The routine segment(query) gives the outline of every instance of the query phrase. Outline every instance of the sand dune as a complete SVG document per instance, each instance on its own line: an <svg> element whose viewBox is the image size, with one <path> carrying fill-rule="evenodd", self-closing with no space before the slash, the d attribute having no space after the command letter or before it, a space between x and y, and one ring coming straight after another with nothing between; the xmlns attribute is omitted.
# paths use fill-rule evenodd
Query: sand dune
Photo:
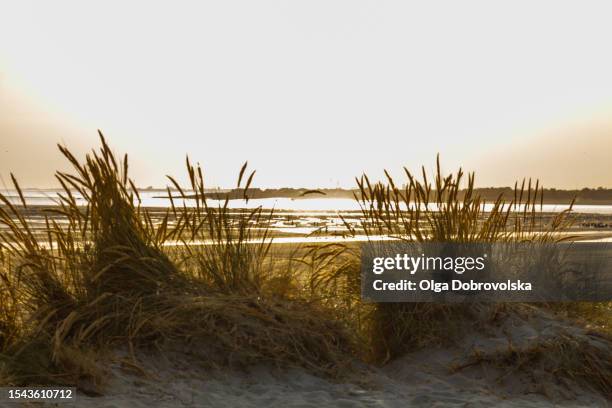
<svg viewBox="0 0 612 408"><path fill-rule="evenodd" d="M112 367L112 376L103 397L79 396L78 406L95 407L249 407L267 408L274 407L542 407L560 406L577 407L609 407L606 397L577 380L563 379L553 374L556 364L561 364L558 356L553 353L526 367L500 366L474 361L473 355L493 355L510 347L525 350L539 343L565 336L583 342L602 351L604 356L612 354L612 346L609 341L538 311L511 313L502 320L466 337L453 346L426 348L378 368L357 363L353 375L341 381L318 378L298 369L282 370L261 366L245 371L212 369L197 366L206 356L181 353L170 353L163 356L149 357L141 361L143 372L139 373L118 362Z"/></svg>

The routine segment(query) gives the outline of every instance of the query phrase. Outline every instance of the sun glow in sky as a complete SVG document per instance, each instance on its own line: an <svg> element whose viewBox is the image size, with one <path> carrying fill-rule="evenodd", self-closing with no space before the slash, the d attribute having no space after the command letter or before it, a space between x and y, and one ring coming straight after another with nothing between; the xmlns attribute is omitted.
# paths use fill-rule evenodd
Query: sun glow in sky
<svg viewBox="0 0 612 408"><path fill-rule="evenodd" d="M308 1L88 2L0 2L0 174L5 181L11 170L28 186L53 186L52 172L63 164L54 144L62 141L82 154L97 143L96 129L101 128L117 152L129 152L137 185L165 186L165 174L183 175L185 153L203 165L211 185L232 186L245 159L257 170L256 186L352 187L354 177L364 171L381 175L384 168L432 166L438 151L447 171L460 165L477 172L477 184L501 186L528 175L541 178L546 186L566 188L612 186L612 57L610 53L612 5L608 2L513 1L509 2L475 1Z"/></svg>

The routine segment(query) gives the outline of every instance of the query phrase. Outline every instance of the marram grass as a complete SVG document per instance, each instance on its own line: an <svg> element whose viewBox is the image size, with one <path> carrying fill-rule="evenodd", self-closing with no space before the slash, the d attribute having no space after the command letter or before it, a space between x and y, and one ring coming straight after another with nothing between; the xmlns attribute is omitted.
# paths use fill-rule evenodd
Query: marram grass
<svg viewBox="0 0 612 408"><path fill-rule="evenodd" d="M241 215L238 220L229 219L226 208L208 208L205 196L197 195L198 207L193 211L186 208L168 210L160 222L154 222L146 209L140 207L136 189L128 176L127 156L117 161L101 134L101 149L90 153L82 163L63 147L59 148L73 167L72 173L57 173L56 177L63 188L59 207L46 214L45 237L38 236L23 213L28 207L15 178L14 185L22 200L17 206L1 194L0 221L3 264L0 315L2 369L12 384L53 383L101 384L91 351L123 346L132 351L179 342L197 343L197 349L205 350L209 364L244 364L262 362L305 367L320 374L332 374L348 361L352 344L341 323L323 308L306 299L288 299L274 293L261 293L264 281L262 258L269 245L268 237L259 235L260 244L247 246L245 241L252 238L250 225L257 212ZM195 239L201 236L211 237L215 244L195 253L188 244L180 247L182 262L175 262L161 249L167 239ZM77 205L76 192L84 199L85 205ZM53 216L60 214L67 223L58 223ZM170 228L168 219L172 214L178 219ZM188 165L192 181L194 168Z"/></svg>
<svg viewBox="0 0 612 408"><path fill-rule="evenodd" d="M127 349L135 365L139 354L186 344L196 350L205 365L246 365L264 362L284 367L300 366L320 375L343 375L354 358L383 363L421 346L444 342L464 321L475 318L469 307L437 304L363 304L360 299L359 252L356 247L339 243L298 247L289 263L276 257L269 225L273 214L260 208L230 211L228 200L213 206L207 196L202 169L187 159L188 185L182 185L173 177L169 177L174 191L167 189L172 208L156 218L140 205L138 192L129 176L128 156L117 159L100 133L101 147L80 160L62 145L59 149L73 169L55 174L62 191L58 207L45 210L43 233L35 230L26 201L15 177L11 177L21 199L17 205L0 193L0 382L8 384L72 383L85 391L98 392L103 389L105 376L104 356L118 347ZM360 192L354 197L361 204L361 229L372 238L381 235L403 240L469 242L516 241L551 241L571 222L569 210L546 222L541 216L542 192L538 182L517 184L513 198L500 196L490 211L484 211L484 202L474 190L474 175L443 175L439 163L432 179L424 171L420 179L406 170L406 183L401 188L388 174L386 183L372 183L366 175L356 180ZM237 186L244 191L244 200L255 176L244 165L239 174ZM599 388L610 390L610 380L598 373ZM580 366L572 359L572 373L602 365ZM348 233L357 233L347 222Z"/></svg>
<svg viewBox="0 0 612 408"><path fill-rule="evenodd" d="M455 174L443 174L438 157L433 177L423 167L419 176L405 169L405 179L401 185L385 171L386 181L373 183L366 174L355 180L359 191L354 195L361 208L361 230L373 240L385 236L408 242L456 242L460 243L499 242L553 242L568 238L560 233L572 226L571 205L564 211L550 218L543 217L543 189L538 182L525 181L515 184L514 193L509 197L499 196L487 209L483 199L475 191L475 174L466 175L460 168ZM326 266L311 273L311 286L324 286L324 293L330 294L328 304L335 306L339 304L349 305L353 326L361 341L366 344L364 359L384 363L421 347L448 343L460 337L465 322L475 318L474 306L466 304L422 303L394 303L364 304L360 302L360 267L356 251L349 246L337 244L332 248L314 247L312 256ZM354 234L359 233L347 221L346 228ZM566 304L563 309L572 309L574 304Z"/></svg>

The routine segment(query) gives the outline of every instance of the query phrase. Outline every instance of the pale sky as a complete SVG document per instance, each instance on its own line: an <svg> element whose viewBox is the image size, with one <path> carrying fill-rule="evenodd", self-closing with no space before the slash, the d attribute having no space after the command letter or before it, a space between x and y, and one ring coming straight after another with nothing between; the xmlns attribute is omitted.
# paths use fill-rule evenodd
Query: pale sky
<svg viewBox="0 0 612 408"><path fill-rule="evenodd" d="M165 186L165 174L183 175L185 153L203 165L210 185L232 186L245 159L258 171L255 186L353 187L353 178L364 171L379 176L385 167L398 173L401 167L433 166L436 152L441 154L444 167L450 171L460 165L477 172L478 185L503 187L525 176L539 177L548 187L612 187L612 23L612 3L584 1L355 1L196 1L192 2L112 1L0 1L0 174L5 181L12 170L27 187L53 187L53 171L64 164L54 145L61 140L82 154L97 142L96 129L101 128L117 152L129 152L137 185Z"/></svg>

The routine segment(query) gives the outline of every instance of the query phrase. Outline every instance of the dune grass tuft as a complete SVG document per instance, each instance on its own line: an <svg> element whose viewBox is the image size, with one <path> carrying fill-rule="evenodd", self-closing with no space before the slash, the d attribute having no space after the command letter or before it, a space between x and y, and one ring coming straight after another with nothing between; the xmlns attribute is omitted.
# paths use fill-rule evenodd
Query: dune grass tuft
<svg viewBox="0 0 612 408"><path fill-rule="evenodd" d="M13 183L21 202L15 205L7 196L0 195L0 238L3 260L0 319L2 354L0 361L15 383L67 383L99 387L102 382L94 351L125 345L135 357L139 349L158 348L173 342L198 343L197 348L210 349L210 363L242 364L249 362L273 362L279 365L300 365L322 374L332 374L349 359L350 341L341 324L313 302L262 295L261 286L265 257L271 241L265 234L252 235L261 210L241 213L237 219L230 216L227 204L220 208L206 207L201 169L199 175L195 209L169 210L158 220L153 220L147 209L141 208L137 190L128 175L128 157L118 161L100 133L101 149L91 152L82 163L66 148L60 145L60 151L72 165L74 171L57 173L56 177L63 189L57 208L46 210L44 233L35 232L27 213L28 205L15 178ZM183 261L192 261L196 268L171 260L176 251L168 255L164 244L176 236L182 243ZM185 239L211 238L213 245L197 250ZM195 169L189 165L191 180L195 182ZM170 216L177 217L171 226Z"/></svg>
<svg viewBox="0 0 612 408"><path fill-rule="evenodd" d="M200 166L193 166L187 157L187 171L190 185L183 187L172 177L168 177L180 195L174 196L169 193L173 215L176 220L170 235L182 244L178 248L182 263L186 265L200 281L204 282L213 290L229 294L234 293L255 293L260 291L265 279L269 278L273 269L268 256L272 242L268 226L274 212L264 212L260 206L253 209L230 209L229 198L211 205L205 189L203 172ZM240 186L248 168L246 162L239 174L237 188L242 188L244 201L248 203L247 193L256 172L251 172L245 186ZM183 204L177 205L177 199Z"/></svg>
<svg viewBox="0 0 612 408"><path fill-rule="evenodd" d="M460 168L455 174L444 175L438 158L434 175L430 177L424 167L420 177L405 169L406 180L402 188L385 170L386 182L372 183L366 174L357 180L359 191L354 197L360 205L362 218L361 227L367 236L374 240L381 236L409 242L455 242L459 243L504 242L548 242L563 239L558 233L568 228L573 223L569 216L572 206L546 222L542 216L543 188L536 182L529 181L515 184L514 196L508 198L501 195L487 209L484 199L475 192L475 174L466 176ZM358 320L362 336L370 341L366 349L367 359L384 363L419 347L451 341L458 333L453 327L470 316L470 305L461 304L407 303L382 303L373 305L361 305ZM314 284L322 280L335 288L359 280L359 264L351 268L327 268L312 278ZM354 299L359 296L360 284L352 284L353 292L345 291L345 299ZM338 250L329 258L334 259L341 252L344 256L347 251ZM355 228L346 223L353 234L357 234Z"/></svg>

